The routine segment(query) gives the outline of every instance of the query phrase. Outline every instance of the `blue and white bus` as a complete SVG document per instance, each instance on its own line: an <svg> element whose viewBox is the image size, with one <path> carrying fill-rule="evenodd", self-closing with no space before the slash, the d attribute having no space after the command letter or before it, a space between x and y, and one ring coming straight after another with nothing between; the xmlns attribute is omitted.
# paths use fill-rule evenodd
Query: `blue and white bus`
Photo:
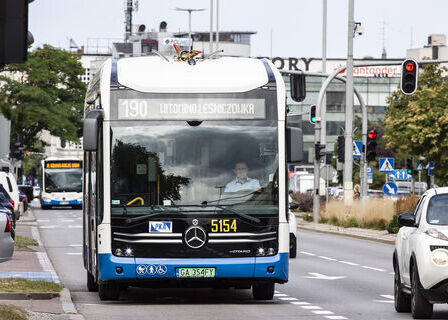
<svg viewBox="0 0 448 320"><path fill-rule="evenodd" d="M107 61L91 81L86 97L84 127L84 246L83 255L89 291L98 291L102 301L119 299L120 290L128 286L183 286L252 288L254 299L272 299L275 284L288 282L289 239L286 152L291 161L301 160L301 130L286 127L285 86L280 73L269 61L245 58L198 59L190 63L150 56Z"/></svg>
<svg viewBox="0 0 448 320"><path fill-rule="evenodd" d="M53 207L70 206L77 209L81 209L83 200L82 185L82 160L75 158L48 158L42 161L42 188L40 197L41 207L43 209L49 209Z"/></svg>

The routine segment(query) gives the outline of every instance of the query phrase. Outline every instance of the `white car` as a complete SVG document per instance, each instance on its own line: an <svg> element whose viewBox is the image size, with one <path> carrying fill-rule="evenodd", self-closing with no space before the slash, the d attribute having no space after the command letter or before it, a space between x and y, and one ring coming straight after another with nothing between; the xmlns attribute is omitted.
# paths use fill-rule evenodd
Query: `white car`
<svg viewBox="0 0 448 320"><path fill-rule="evenodd" d="M3 207L0 207L0 263L11 259L13 255L14 249L14 243L15 231L12 225L11 219L10 219L8 210Z"/></svg>
<svg viewBox="0 0 448 320"><path fill-rule="evenodd" d="M414 318L431 318L434 303L447 303L448 299L448 187L431 189L423 194L412 213L403 213L399 215L398 222L401 227L397 235L393 257L393 264L395 273L394 282L394 288L395 308L397 312L407 312L411 311Z"/></svg>
<svg viewBox="0 0 448 320"><path fill-rule="evenodd" d="M8 194L9 196L13 201L14 211L16 218L16 220L18 220L20 216L20 206L24 206L22 205L24 204L19 201L19 191L16 180L13 174L9 172L0 172L0 184L2 184L4 189ZM22 210L23 212L23 207Z"/></svg>

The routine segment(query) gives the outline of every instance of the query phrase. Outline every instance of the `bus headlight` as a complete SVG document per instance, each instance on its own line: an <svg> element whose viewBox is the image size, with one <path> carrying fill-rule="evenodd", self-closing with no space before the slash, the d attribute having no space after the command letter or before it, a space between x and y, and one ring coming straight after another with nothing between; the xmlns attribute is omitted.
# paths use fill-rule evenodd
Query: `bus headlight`
<svg viewBox="0 0 448 320"><path fill-rule="evenodd" d="M261 247L257 250L257 256L264 256L266 255L265 253L265 249Z"/></svg>
<svg viewBox="0 0 448 320"><path fill-rule="evenodd" d="M115 248L115 255L118 256L123 256L123 252L121 248L117 248L116 250Z"/></svg>
<svg viewBox="0 0 448 320"><path fill-rule="evenodd" d="M261 247L257 250L256 255L259 256L271 256L275 255L276 252L274 248L270 247L271 248L266 249L262 247Z"/></svg>
<svg viewBox="0 0 448 320"><path fill-rule="evenodd" d="M129 256L127 257L132 256L133 256L133 250L130 248L126 248L125 252L125 256Z"/></svg>
<svg viewBox="0 0 448 320"><path fill-rule="evenodd" d="M444 266L448 264L448 253L446 250L442 250L438 249L440 250L435 250L432 254L432 262L438 266Z"/></svg>

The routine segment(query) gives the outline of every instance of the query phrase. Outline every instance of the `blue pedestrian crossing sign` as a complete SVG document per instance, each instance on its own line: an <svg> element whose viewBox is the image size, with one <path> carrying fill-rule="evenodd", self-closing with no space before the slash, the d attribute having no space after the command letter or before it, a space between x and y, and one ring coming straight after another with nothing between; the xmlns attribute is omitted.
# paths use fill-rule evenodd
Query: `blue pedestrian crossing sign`
<svg viewBox="0 0 448 320"><path fill-rule="evenodd" d="M416 165L416 171L423 171L423 166L422 162L418 161Z"/></svg>
<svg viewBox="0 0 448 320"><path fill-rule="evenodd" d="M384 173L394 172L394 158L380 158L379 161L379 172L386 172Z"/></svg>
<svg viewBox="0 0 448 320"><path fill-rule="evenodd" d="M354 139L353 144L353 158L361 158L362 145L362 141L355 141Z"/></svg>
<svg viewBox="0 0 448 320"><path fill-rule="evenodd" d="M392 182L387 182L389 183L384 184L383 189L383 193L388 196L392 196L397 194L397 192L398 188L396 184Z"/></svg>

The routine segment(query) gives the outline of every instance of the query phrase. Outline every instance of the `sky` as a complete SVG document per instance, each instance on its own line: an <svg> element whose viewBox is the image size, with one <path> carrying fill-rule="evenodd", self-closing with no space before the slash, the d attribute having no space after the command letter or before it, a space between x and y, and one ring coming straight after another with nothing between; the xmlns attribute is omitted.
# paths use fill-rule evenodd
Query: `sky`
<svg viewBox="0 0 448 320"><path fill-rule="evenodd" d="M272 34L272 57L322 57L322 0L220 0L219 5L219 22L221 31L252 31L256 32L251 41L251 56L271 56L271 32ZM360 58L368 56L380 58L384 42L388 58L400 58L406 56L406 49L422 47L427 44L427 35L437 33L448 34L448 25L447 20L448 0L355 0L355 21L361 22L365 30L363 35L354 37L354 58ZM71 37L79 46L95 43L100 39L123 39L124 29L124 0L36 0L29 4L29 30L33 33L35 41L34 47L49 44L58 47L67 48ZM139 9L134 15L133 24L146 24L146 30L157 29L161 21L167 21L169 32L188 31L188 13L175 11L175 7L186 8L205 8L205 11L192 14L192 31L210 31L210 0L139 0ZM328 0L327 58L345 58L347 54L347 32L348 0Z"/></svg>

